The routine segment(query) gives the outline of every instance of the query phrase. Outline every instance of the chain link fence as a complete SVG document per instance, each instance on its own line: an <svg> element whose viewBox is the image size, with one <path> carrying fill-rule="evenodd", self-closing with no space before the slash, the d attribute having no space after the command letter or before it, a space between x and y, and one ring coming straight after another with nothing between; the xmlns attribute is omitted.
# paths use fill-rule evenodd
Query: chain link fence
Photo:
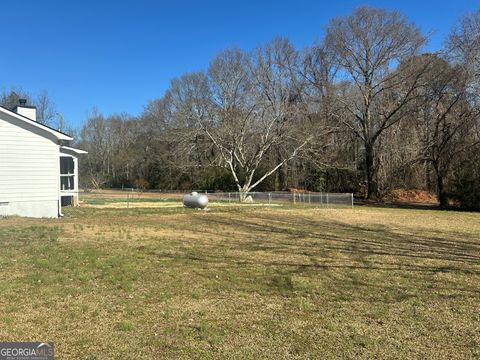
<svg viewBox="0 0 480 360"><path fill-rule="evenodd" d="M310 205L330 207L341 206L353 207L353 193L336 193L314 192L249 192L246 196L251 198L250 202L259 203L276 203L287 202L300 205ZM239 192L215 192L211 193L206 191L197 191L200 193L204 193L208 195L210 201L214 201L239 202Z"/></svg>
<svg viewBox="0 0 480 360"><path fill-rule="evenodd" d="M287 203L308 206L306 205L329 207L353 207L354 203L353 193L302 192L273 191L271 192L249 192L247 195L247 202L264 204ZM139 191L136 189L114 189L84 192L80 194L80 199L89 204L95 205L102 204L106 201L111 202L125 202L128 204L138 202L182 201L183 195L190 192L182 190L159 191L155 190ZM210 202L218 202L239 203L239 192L220 192L208 190L192 190L208 196Z"/></svg>

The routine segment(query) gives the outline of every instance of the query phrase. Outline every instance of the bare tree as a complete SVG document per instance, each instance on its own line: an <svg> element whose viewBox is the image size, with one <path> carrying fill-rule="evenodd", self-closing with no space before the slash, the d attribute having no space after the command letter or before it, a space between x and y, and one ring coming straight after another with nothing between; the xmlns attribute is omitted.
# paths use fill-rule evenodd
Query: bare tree
<svg viewBox="0 0 480 360"><path fill-rule="evenodd" d="M423 67L422 63L426 62L430 63L430 71L424 74L427 85L418 91L419 99L413 107L411 113L415 114L420 125L419 130L423 137L420 146L420 154L419 159L432 167L434 171L439 204L443 207L448 204L445 182L451 171L453 162L463 153L467 152L476 144L476 140L472 133L478 112L468 100L468 73L463 66L453 66L443 59L435 55L428 54L413 59Z"/></svg>
<svg viewBox="0 0 480 360"><path fill-rule="evenodd" d="M0 105L11 110L19 104L19 99L23 99L27 100L27 104L36 106L37 114L37 118L36 120L40 123L48 125L52 125L52 122L56 115L56 109L55 105L53 101L46 90L43 91L36 97L21 89L13 89L9 91L3 91L0 97Z"/></svg>
<svg viewBox="0 0 480 360"><path fill-rule="evenodd" d="M33 103L31 95L21 89L15 88L8 91L4 90L1 94L0 97L0 105L12 111L15 106L19 105L19 99L23 99L27 100L27 103Z"/></svg>
<svg viewBox="0 0 480 360"><path fill-rule="evenodd" d="M449 57L455 62L463 65L469 72L471 84L474 86L472 90L476 92L478 97L480 89L480 8L474 12L468 14L461 18L458 25L453 30L447 40L447 49Z"/></svg>
<svg viewBox="0 0 480 360"><path fill-rule="evenodd" d="M247 193L253 189L299 153L310 140L310 136L299 136L301 126L299 111L301 103L296 75L297 53L287 40L278 39L249 55L242 53L239 49L228 50L222 53L212 61L207 75L199 74L192 74L175 81L169 94L175 98L176 112L186 119L190 128L201 134L203 143L208 142L213 146L214 157L212 163L225 167L230 171L240 195L240 200L244 201ZM285 155L282 159L277 160L272 167L260 170L267 156L275 147L283 147Z"/></svg>
<svg viewBox="0 0 480 360"><path fill-rule="evenodd" d="M44 124L49 125L53 125L52 123L57 115L56 107L54 103L46 90L44 90L38 95L34 101L37 109L37 121Z"/></svg>
<svg viewBox="0 0 480 360"><path fill-rule="evenodd" d="M325 48L331 52L338 68L337 79L345 79L352 82L353 90L349 98L340 99L349 115L343 122L361 141L363 146L367 190L366 198L376 196L375 174L377 169L376 146L379 138L385 130L402 119L401 109L412 100L412 96L419 85L420 73L411 71L394 71L394 67L400 63L407 63L411 57L419 52L425 41L418 28L396 11L388 12L382 9L359 7L350 16L336 18L328 25L325 41ZM405 88L407 82L409 87Z"/></svg>
<svg viewBox="0 0 480 360"><path fill-rule="evenodd" d="M80 163L80 165L84 174L88 174L88 185L98 189L108 182L107 176L108 161L110 153L110 149L108 141L108 130L105 118L95 109L94 109L84 125L80 133L80 137L79 146L89 152L88 155Z"/></svg>
<svg viewBox="0 0 480 360"><path fill-rule="evenodd" d="M305 81L304 94L303 100L312 120L311 133L317 134L309 147L305 159L314 164L317 169L327 174L329 170L355 172L357 159L358 147L355 136L340 123L348 116L341 101L347 96L348 86L347 82L335 82L338 69L335 65L332 53L321 44L317 44L303 52L303 57L301 75Z"/></svg>
<svg viewBox="0 0 480 360"><path fill-rule="evenodd" d="M446 42L446 57L452 65L443 64L444 71L434 77L431 82L432 86L450 75L448 85L438 102L443 106L439 115L433 122L434 130L431 134L429 150L430 158L437 175L437 183L440 205L447 205L447 194L444 183L447 176L454 172L455 185L449 187L467 207L479 208L478 197L479 184L478 169L480 162L477 155L480 147L480 7L475 12L469 13L462 17L452 31Z"/></svg>

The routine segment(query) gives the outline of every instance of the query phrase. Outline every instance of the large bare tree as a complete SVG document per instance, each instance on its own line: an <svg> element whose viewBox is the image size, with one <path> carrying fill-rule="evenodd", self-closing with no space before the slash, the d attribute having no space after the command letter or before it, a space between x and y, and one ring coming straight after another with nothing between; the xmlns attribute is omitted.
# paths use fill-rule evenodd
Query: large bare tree
<svg viewBox="0 0 480 360"><path fill-rule="evenodd" d="M176 116L185 119L191 129L202 135L201 140L210 143L216 156L212 163L225 167L230 171L240 195L242 202L248 193L299 153L304 148L311 138L302 132L301 86L297 74L298 54L287 40L277 39L248 55L237 49L224 51L212 61L207 74L190 74L174 81L168 94L174 99ZM267 156L274 148L282 148L283 157L269 167L262 167Z"/></svg>
<svg viewBox="0 0 480 360"><path fill-rule="evenodd" d="M341 121L361 140L363 147L367 198L376 196L375 172L377 168L376 145L383 132L402 119L402 108L412 100L415 90L419 85L420 74L415 71L395 71L396 66L401 63L407 63L412 56L418 53L426 41L417 27L409 22L403 15L395 11L389 12L383 9L360 7L347 17L340 17L331 21L326 31L325 48L333 54L333 60L338 68L337 79L351 82L352 90L348 98L339 98L349 115ZM406 89L405 84L410 84Z"/></svg>

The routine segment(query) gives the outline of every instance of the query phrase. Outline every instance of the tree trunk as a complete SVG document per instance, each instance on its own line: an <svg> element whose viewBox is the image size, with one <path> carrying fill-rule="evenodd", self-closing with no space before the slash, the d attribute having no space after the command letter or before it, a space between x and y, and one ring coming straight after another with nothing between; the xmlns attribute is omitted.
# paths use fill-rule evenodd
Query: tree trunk
<svg viewBox="0 0 480 360"><path fill-rule="evenodd" d="M276 175L275 186L275 190L280 191L285 190L286 188L286 179L285 170L283 166L277 170Z"/></svg>
<svg viewBox="0 0 480 360"><path fill-rule="evenodd" d="M366 199L376 198L376 185L374 179L374 174L375 170L374 165L374 161L373 146L370 144L365 144L365 164L366 178L367 188Z"/></svg>
<svg viewBox="0 0 480 360"><path fill-rule="evenodd" d="M437 197L439 202L439 206L443 208L447 206L448 204L448 200L447 195L444 188L444 181L443 176L439 175L437 175Z"/></svg>
<svg viewBox="0 0 480 360"><path fill-rule="evenodd" d="M244 187L243 186L240 190L239 188L239 200L241 203L245 202L246 199L248 194L248 189Z"/></svg>
<svg viewBox="0 0 480 360"><path fill-rule="evenodd" d="M433 185L431 173L431 167L430 163L426 162L425 165L425 180L426 188L429 192L432 191Z"/></svg>
<svg viewBox="0 0 480 360"><path fill-rule="evenodd" d="M276 174L275 185L275 190L280 191L285 190L286 186L286 166L282 166L277 170ZM283 159L282 155L278 149L277 148L276 155L276 163L279 163L283 161Z"/></svg>

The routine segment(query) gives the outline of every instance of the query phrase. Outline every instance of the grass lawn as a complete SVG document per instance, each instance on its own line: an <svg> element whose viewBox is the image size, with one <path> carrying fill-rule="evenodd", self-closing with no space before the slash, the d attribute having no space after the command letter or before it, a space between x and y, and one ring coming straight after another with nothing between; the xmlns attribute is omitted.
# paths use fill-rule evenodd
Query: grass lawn
<svg viewBox="0 0 480 360"><path fill-rule="evenodd" d="M13 218L0 219L0 340L5 341L54 341L58 359L264 358L279 359L381 358L452 359L480 358L480 213L358 207L354 209L321 209L286 206L211 206L210 211L198 211L172 206L164 208L160 200L155 207L118 208L98 207L66 208L63 220L49 220Z"/></svg>

